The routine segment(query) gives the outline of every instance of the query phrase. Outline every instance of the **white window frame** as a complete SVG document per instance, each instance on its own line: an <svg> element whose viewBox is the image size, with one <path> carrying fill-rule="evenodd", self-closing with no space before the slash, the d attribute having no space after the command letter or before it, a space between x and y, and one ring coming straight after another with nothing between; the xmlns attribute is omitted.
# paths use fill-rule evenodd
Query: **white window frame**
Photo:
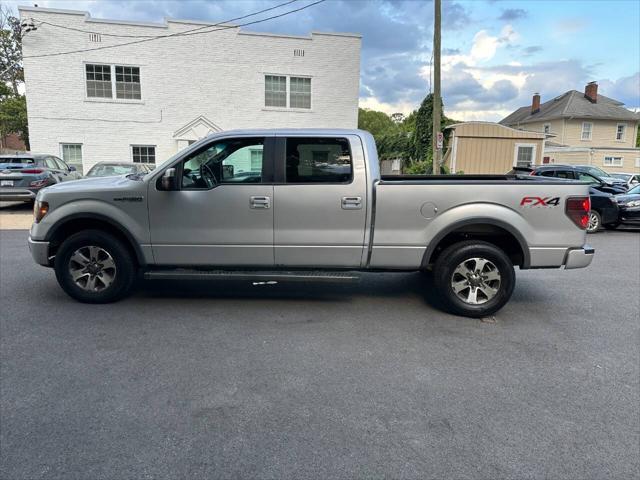
<svg viewBox="0 0 640 480"><path fill-rule="evenodd" d="M627 124L625 123L618 123L616 126L615 140L620 142L624 142L626 138ZM618 138L618 131L619 127L623 127L622 134L621 138Z"/></svg>
<svg viewBox="0 0 640 480"><path fill-rule="evenodd" d="M140 104L144 103L144 96L142 84L142 81L140 81L140 99L121 99L117 98L115 68L116 66L125 67L134 67L139 69L140 73L140 80L143 77L142 67L140 65L136 65L123 63L109 63L93 61L86 61L82 63L82 72L85 89L85 101L90 102L124 103L136 103ZM102 65L110 67L111 79L111 88L112 96L111 98L97 97L92 97L88 96L87 80L86 73L86 65Z"/></svg>
<svg viewBox="0 0 640 480"><path fill-rule="evenodd" d="M624 157L620 156L604 156L603 161L603 166L614 167L622 167L624 164ZM610 160L610 163L607 163L607 160ZM619 160L616 163L615 160Z"/></svg>
<svg viewBox="0 0 640 480"><path fill-rule="evenodd" d="M78 142L59 142L59 152L60 159L69 165L76 165L69 162L64 158L64 146L80 146L80 165L82 169L84 165L84 159L83 144Z"/></svg>
<svg viewBox="0 0 640 480"><path fill-rule="evenodd" d="M516 143L515 145L514 152L513 167L516 167L518 164L518 153L520 147L533 147L532 154L532 160L531 164L532 166L536 165L537 153L537 145L534 143Z"/></svg>
<svg viewBox="0 0 640 480"><path fill-rule="evenodd" d="M640 157L637 157L635 160L635 166L636 168L640 168Z"/></svg>
<svg viewBox="0 0 640 480"><path fill-rule="evenodd" d="M142 163L146 164L151 162L135 162L134 159L133 151L134 147L154 148L154 160L153 164L157 164L157 145L149 144L131 144L130 147L130 158L131 162L136 163Z"/></svg>
<svg viewBox="0 0 640 480"><path fill-rule="evenodd" d="M592 140L593 130L593 126L594 128L593 122L583 122L582 125L581 137L581 141L590 141ZM588 138L585 138L585 128L586 124L590 126L588 132Z"/></svg>
<svg viewBox="0 0 640 480"><path fill-rule="evenodd" d="M543 124L543 133L548 134L552 133L551 132L551 125L550 123L547 123Z"/></svg>
<svg viewBox="0 0 640 480"><path fill-rule="evenodd" d="M297 74L291 73L287 74L283 73L263 72L262 77L263 92L262 101L262 110L269 111L282 111L305 112L313 112L314 106L313 100L314 94L313 95L314 83L314 76L310 75ZM286 78L285 86L286 100L286 106L281 107L271 106L265 106L265 90L266 86L265 81L265 76L277 76ZM294 108L290 106L290 99L291 91L290 80L292 77L297 78L306 78L310 79L310 108Z"/></svg>

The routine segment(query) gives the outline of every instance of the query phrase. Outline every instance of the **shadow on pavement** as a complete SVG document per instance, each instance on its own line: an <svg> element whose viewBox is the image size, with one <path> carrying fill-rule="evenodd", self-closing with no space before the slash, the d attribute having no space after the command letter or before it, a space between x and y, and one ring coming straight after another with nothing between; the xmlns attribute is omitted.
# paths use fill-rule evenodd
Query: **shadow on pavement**
<svg viewBox="0 0 640 480"><path fill-rule="evenodd" d="M355 297L366 297L385 298L411 296L422 298L424 302L440 311L445 311L433 284L432 276L427 273L390 273L388 274L363 274L360 282L350 284L326 283L305 283L283 282L272 285L254 285L250 282L237 280L170 281L166 280L144 280L140 282L136 297L144 296L152 298L184 298L274 300L300 300L316 302L349 302Z"/></svg>

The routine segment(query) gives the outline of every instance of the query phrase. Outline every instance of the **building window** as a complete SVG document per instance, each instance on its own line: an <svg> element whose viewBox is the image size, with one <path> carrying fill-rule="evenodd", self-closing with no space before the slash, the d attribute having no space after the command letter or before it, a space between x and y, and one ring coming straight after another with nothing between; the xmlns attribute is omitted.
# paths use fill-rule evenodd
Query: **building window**
<svg viewBox="0 0 640 480"><path fill-rule="evenodd" d="M139 67L115 66L116 88L116 98L123 99L141 99L140 76L140 71Z"/></svg>
<svg viewBox="0 0 640 480"><path fill-rule="evenodd" d="M311 78L291 77L290 80L290 108L296 108L311 109Z"/></svg>
<svg viewBox="0 0 640 480"><path fill-rule="evenodd" d="M535 145L531 144L516 144L515 153L514 166L519 167L530 167L535 164L535 155L536 149Z"/></svg>
<svg viewBox="0 0 640 480"><path fill-rule="evenodd" d="M621 167L623 164L623 157L622 157L605 156L603 165L606 166L617 166Z"/></svg>
<svg viewBox="0 0 640 480"><path fill-rule="evenodd" d="M132 145L132 159L134 163L155 163L155 146L136 145Z"/></svg>
<svg viewBox="0 0 640 480"><path fill-rule="evenodd" d="M624 141L625 138L626 124L619 124L617 125L616 134L616 140L619 141Z"/></svg>
<svg viewBox="0 0 640 480"><path fill-rule="evenodd" d="M75 167L78 171L82 171L82 144L61 143L61 155L64 162Z"/></svg>
<svg viewBox="0 0 640 480"><path fill-rule="evenodd" d="M547 123L548 124L544 124L543 129L543 130L545 134L549 134L551 131L551 125Z"/></svg>
<svg viewBox="0 0 640 480"><path fill-rule="evenodd" d="M265 107L286 107L286 76L281 76L265 75Z"/></svg>
<svg viewBox="0 0 640 480"><path fill-rule="evenodd" d="M96 64L86 64L85 69L86 73L87 95L88 98L113 98L115 90L115 99L141 100L140 68L131 66L110 65Z"/></svg>
<svg viewBox="0 0 640 480"><path fill-rule="evenodd" d="M635 166L636 168L640 168L640 157L639 157L635 159Z"/></svg>
<svg viewBox="0 0 640 480"><path fill-rule="evenodd" d="M304 77L265 75L265 107L276 107L298 109L311 109L311 78Z"/></svg>
<svg viewBox="0 0 640 480"><path fill-rule="evenodd" d="M86 71L87 97L96 98L112 98L112 92L111 69L110 65L86 64Z"/></svg>
<svg viewBox="0 0 640 480"><path fill-rule="evenodd" d="M582 128L581 139L584 140L591 140L592 136L592 134L593 124L589 122L583 122L582 124Z"/></svg>

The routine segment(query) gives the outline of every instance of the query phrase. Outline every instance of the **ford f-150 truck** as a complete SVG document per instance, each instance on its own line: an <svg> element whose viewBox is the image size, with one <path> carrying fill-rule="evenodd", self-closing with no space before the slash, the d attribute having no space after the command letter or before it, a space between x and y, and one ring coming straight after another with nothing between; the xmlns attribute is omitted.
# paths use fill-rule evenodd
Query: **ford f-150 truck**
<svg viewBox="0 0 640 480"><path fill-rule="evenodd" d="M51 186L38 193L28 242L35 262L55 269L57 280L66 293L81 302L104 303L120 299L131 290L139 272L146 278L178 279L237 278L270 281L349 281L364 271L432 271L436 287L451 312L468 316L484 316L494 313L508 301L515 286L515 268L579 268L589 266L595 251L584 243L590 205L587 184L502 175L412 176L381 176L373 136L362 130L280 130L229 131L208 136L175 155L149 174L83 180Z"/></svg>

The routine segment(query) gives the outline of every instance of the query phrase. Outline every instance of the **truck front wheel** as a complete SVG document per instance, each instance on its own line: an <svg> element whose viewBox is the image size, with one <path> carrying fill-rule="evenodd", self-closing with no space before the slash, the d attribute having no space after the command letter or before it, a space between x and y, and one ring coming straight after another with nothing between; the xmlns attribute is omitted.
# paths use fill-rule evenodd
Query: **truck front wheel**
<svg viewBox="0 0 640 480"><path fill-rule="evenodd" d="M511 296L515 285L515 272L510 259L502 250L490 243L481 241L465 241L451 245L441 252L434 265L434 279L435 285L448 309L453 313L464 316L473 317L482 317L492 315L505 305Z"/></svg>
<svg viewBox="0 0 640 480"><path fill-rule="evenodd" d="M124 244L115 237L105 232L98 230L87 230L76 233L65 240L57 251L54 264L56 277L63 290L71 297L81 302L88 303L108 303L121 299L131 291L136 275L136 267L131 254Z"/></svg>

